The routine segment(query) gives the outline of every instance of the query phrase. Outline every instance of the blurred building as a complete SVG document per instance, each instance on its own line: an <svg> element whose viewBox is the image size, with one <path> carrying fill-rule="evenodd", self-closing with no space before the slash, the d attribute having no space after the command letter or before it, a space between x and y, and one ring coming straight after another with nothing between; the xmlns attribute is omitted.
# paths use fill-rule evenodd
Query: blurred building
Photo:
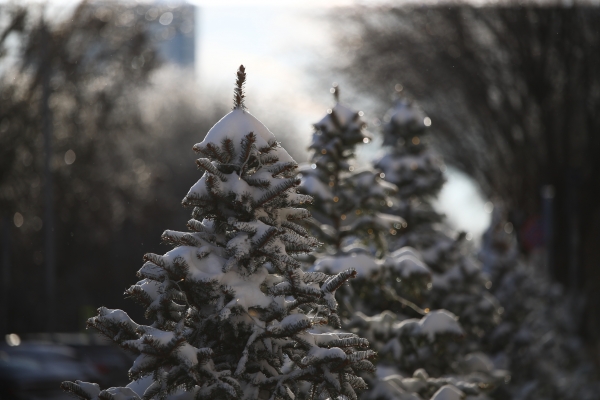
<svg viewBox="0 0 600 400"><path fill-rule="evenodd" d="M196 17L197 7L193 5L185 3L181 3L177 5L164 5L162 2L145 6L138 6L138 12L145 11L145 18L149 23L151 28L152 36L164 61L184 67L194 67L196 60L195 50L196 40Z"/></svg>
<svg viewBox="0 0 600 400"><path fill-rule="evenodd" d="M146 13L146 20L151 21L154 34L154 38L157 42L160 54L165 61L176 64L183 67L194 67L196 59L196 6L190 4L183 3L173 7L156 6L150 7Z"/></svg>

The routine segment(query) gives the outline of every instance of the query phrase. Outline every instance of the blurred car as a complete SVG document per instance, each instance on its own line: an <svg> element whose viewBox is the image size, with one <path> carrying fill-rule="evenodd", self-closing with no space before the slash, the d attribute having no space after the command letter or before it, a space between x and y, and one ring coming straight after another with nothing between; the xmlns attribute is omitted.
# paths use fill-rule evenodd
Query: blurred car
<svg viewBox="0 0 600 400"><path fill-rule="evenodd" d="M25 342L17 346L0 345L0 400L7 400L66 399L70 397L60 389L60 383L65 380L90 380L93 376L88 367L78 359L76 350L68 346L50 343L36 342Z"/></svg>
<svg viewBox="0 0 600 400"><path fill-rule="evenodd" d="M88 345L71 345L76 351L81 362L85 364L88 373L93 375L92 381L98 383L102 388L118 386L126 386L129 382L128 375L128 371L133 364L134 358L116 346L111 344L90 344Z"/></svg>

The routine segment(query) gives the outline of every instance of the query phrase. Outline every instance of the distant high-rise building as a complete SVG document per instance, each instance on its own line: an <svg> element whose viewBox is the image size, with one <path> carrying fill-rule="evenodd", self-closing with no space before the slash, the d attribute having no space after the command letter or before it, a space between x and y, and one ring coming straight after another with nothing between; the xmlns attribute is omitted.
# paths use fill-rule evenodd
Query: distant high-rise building
<svg viewBox="0 0 600 400"><path fill-rule="evenodd" d="M146 20L151 24L152 38L156 43L159 53L165 61L182 66L194 67L195 61L196 7L190 4L182 3L178 5L167 5L159 3L146 6L145 16Z"/></svg>

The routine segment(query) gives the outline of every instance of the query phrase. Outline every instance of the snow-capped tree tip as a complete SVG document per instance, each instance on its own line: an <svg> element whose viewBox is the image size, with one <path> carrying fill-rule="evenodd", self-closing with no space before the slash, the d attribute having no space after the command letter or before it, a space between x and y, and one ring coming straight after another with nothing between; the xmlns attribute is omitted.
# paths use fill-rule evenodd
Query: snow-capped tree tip
<svg viewBox="0 0 600 400"><path fill-rule="evenodd" d="M245 66L240 65L237 72L236 86L234 89L234 105L233 109L240 109L245 110L246 108L244 104L244 97L245 99L244 91L244 87L246 80Z"/></svg>
<svg viewBox="0 0 600 400"><path fill-rule="evenodd" d="M338 84L334 82L330 91L333 95L336 102L336 103L339 102L339 86Z"/></svg>

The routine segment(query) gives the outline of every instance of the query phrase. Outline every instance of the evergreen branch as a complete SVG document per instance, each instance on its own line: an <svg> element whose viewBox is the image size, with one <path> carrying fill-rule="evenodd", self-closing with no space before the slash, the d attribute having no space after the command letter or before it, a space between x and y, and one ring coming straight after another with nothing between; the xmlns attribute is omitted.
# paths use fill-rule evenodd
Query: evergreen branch
<svg viewBox="0 0 600 400"><path fill-rule="evenodd" d="M196 255L197 259L202 259L206 257L210 254L209 252L201 251L197 252Z"/></svg>
<svg viewBox="0 0 600 400"><path fill-rule="evenodd" d="M283 320L281 325L274 326L267 328L267 333L273 337L282 338L292 336L300 332L312 327L312 323L309 319L305 318L293 323L283 325L284 320Z"/></svg>
<svg viewBox="0 0 600 400"><path fill-rule="evenodd" d="M353 363L364 360L374 358L377 354L375 351L371 350L367 350L365 351L359 351L348 355L347 358L349 362Z"/></svg>
<svg viewBox="0 0 600 400"><path fill-rule="evenodd" d="M288 273L298 268L301 268L301 264L295 259L286 254L265 254L269 259L280 271Z"/></svg>
<svg viewBox="0 0 600 400"><path fill-rule="evenodd" d="M368 388L367 384L366 383L362 378L355 375L345 374L349 384L353 390L356 389L360 390L364 390ZM376 369L372 366L372 370L366 370L369 371L373 371Z"/></svg>
<svg viewBox="0 0 600 400"><path fill-rule="evenodd" d="M293 172L297 169L298 165L297 163L293 162L287 162L285 163L279 163L269 167L267 169L272 175L274 177L281 174L285 176L287 174L285 173Z"/></svg>
<svg viewBox="0 0 600 400"><path fill-rule="evenodd" d="M173 276L171 277L175 280L179 280L183 279L187 276L189 271L189 267L187 263L183 257L179 256L174 259L172 264L166 268ZM190 237L192 235L186 235Z"/></svg>
<svg viewBox="0 0 600 400"><path fill-rule="evenodd" d="M161 383L157 381L155 381L148 387L144 393L143 400L150 400L155 398L159 398L159 396L163 388L162 387Z"/></svg>
<svg viewBox="0 0 600 400"><path fill-rule="evenodd" d="M163 256L152 253L147 253L143 256L143 260L147 262L150 262L162 268L166 268L166 265L163 259Z"/></svg>
<svg viewBox="0 0 600 400"><path fill-rule="evenodd" d="M279 232L279 231L280 230L275 227L269 227L264 234L255 240L252 241L254 246L257 248L262 248L268 244Z"/></svg>
<svg viewBox="0 0 600 400"><path fill-rule="evenodd" d="M181 235L182 237L181 232L172 231L168 230L165 230L161 236L161 243L166 244L178 244L180 243Z"/></svg>
<svg viewBox="0 0 600 400"><path fill-rule="evenodd" d="M240 169L240 176L242 176L244 172L245 166L249 159L251 155L252 148L256 141L256 135L252 132L251 132L244 136L241 142L241 151L237 161L241 164Z"/></svg>
<svg viewBox="0 0 600 400"><path fill-rule="evenodd" d="M277 225L277 221L274 219L264 215L260 216L257 219L267 225L275 226Z"/></svg>
<svg viewBox="0 0 600 400"><path fill-rule="evenodd" d="M355 269L351 268L334 275L330 278L323 284L321 288L323 292L328 293L333 293L347 281L348 279L356 277L357 273Z"/></svg>
<svg viewBox="0 0 600 400"><path fill-rule="evenodd" d="M138 285L133 285L125 291L124 295L132 298L138 303L145 307L149 307L153 300L148 293L147 293Z"/></svg>
<svg viewBox="0 0 600 400"><path fill-rule="evenodd" d="M245 67L241 64L237 72L236 86L234 89L234 105L233 109L237 109L246 110L244 103L245 94L244 93L244 89L246 78Z"/></svg>
<svg viewBox="0 0 600 400"><path fill-rule="evenodd" d="M272 189L268 191L255 203L255 207L260 207L276 198L281 195L286 191L293 187L300 185L300 179L296 178L290 178L292 179L287 179L283 182Z"/></svg>
<svg viewBox="0 0 600 400"><path fill-rule="evenodd" d="M424 316L427 314L424 310L419 307L414 303L398 295L394 289L386 285L381 285L381 289L391 297L395 300L402 304L403 306L407 306L419 314Z"/></svg>
<svg viewBox="0 0 600 400"><path fill-rule="evenodd" d="M74 395L83 400L90 400L97 396L100 391L100 387L96 384L92 384L86 383L79 381L73 382L69 381L65 381L60 384L60 388L64 391ZM87 390L82 387L82 383L89 387ZM90 391L94 391L96 393L90 393Z"/></svg>
<svg viewBox="0 0 600 400"><path fill-rule="evenodd" d="M293 199L293 201L290 201L290 205L297 205L312 204L314 199L312 196L308 195L296 194ZM306 210L305 209L304 217L300 218L292 218L295 219L303 219L310 218L311 216L310 211ZM288 217L288 221L293 219Z"/></svg>
<svg viewBox="0 0 600 400"><path fill-rule="evenodd" d="M303 284L301 285L292 285L292 293L296 296L310 297L313 301L321 297L321 293L319 289L314 287Z"/></svg>
<svg viewBox="0 0 600 400"><path fill-rule="evenodd" d="M366 360L361 360L352 366L354 370L362 371L373 372L375 371L375 367L370 361Z"/></svg>
<svg viewBox="0 0 600 400"><path fill-rule="evenodd" d="M206 207L212 200L212 198L205 195L201 196L197 194L193 193L189 193L182 201L182 205L185 207ZM212 175L207 178L207 182L212 176ZM196 210L193 211L196 212Z"/></svg>
<svg viewBox="0 0 600 400"><path fill-rule="evenodd" d="M262 147L258 149L261 153L266 154L273 150L279 146L279 142L278 142L274 139L270 139L267 145Z"/></svg>
<svg viewBox="0 0 600 400"><path fill-rule="evenodd" d="M199 221L195 219L190 219L187 223L187 227L191 230L197 232L206 232L206 229L204 225Z"/></svg>
<svg viewBox="0 0 600 400"><path fill-rule="evenodd" d="M286 243L285 245L285 249L288 254L307 254L314 250L314 246L296 243Z"/></svg>
<svg viewBox="0 0 600 400"><path fill-rule="evenodd" d="M87 327L93 327L106 337L118 344L120 344L127 340L137 339L138 335L136 331L140 326L133 322L126 313L120 310L111 310L101 306L98 310L98 315L87 320Z"/></svg>
<svg viewBox="0 0 600 400"><path fill-rule="evenodd" d="M292 293L292 288L289 282L282 282L270 288L269 288L268 292L271 296L275 297L284 295L285 296L286 296Z"/></svg>
<svg viewBox="0 0 600 400"><path fill-rule="evenodd" d="M308 231L304 228L299 225L288 220L281 223L281 226L293 232L302 237L309 237L310 235Z"/></svg>
<svg viewBox="0 0 600 400"><path fill-rule="evenodd" d="M98 395L98 399L101 400L116 400L116 396L104 390ZM130 399L130 400L134 400L135 398L134 399Z"/></svg>
<svg viewBox="0 0 600 400"><path fill-rule="evenodd" d="M207 143L206 146L205 150L200 149L201 152L207 155L213 159L222 163L227 163L227 157L221 150L218 146L216 146L212 143Z"/></svg>
<svg viewBox="0 0 600 400"><path fill-rule="evenodd" d="M257 187L261 189L267 189L271 186L271 182L269 180L263 179L254 179L253 177L249 176L244 179L250 186Z"/></svg>
<svg viewBox="0 0 600 400"><path fill-rule="evenodd" d="M224 163L228 163L230 162L234 159L235 153L234 145L233 140L227 137L226 137L222 140L221 145L227 155L227 159Z"/></svg>
<svg viewBox="0 0 600 400"><path fill-rule="evenodd" d="M287 247L287 246L299 248L306 248L309 252L320 244L314 237L310 236L304 237L306 236L301 236L292 231L284 230L284 234L280 236L281 239Z"/></svg>
<svg viewBox="0 0 600 400"><path fill-rule="evenodd" d="M341 328L341 322L339 316L335 313L332 312L329 316L329 322L333 327L337 329Z"/></svg>
<svg viewBox="0 0 600 400"><path fill-rule="evenodd" d="M326 281L329 277L329 275L321 272L305 272L302 277L303 282L308 283L320 283Z"/></svg>
<svg viewBox="0 0 600 400"><path fill-rule="evenodd" d="M330 348L335 347L343 348L346 347L358 347L367 348L369 345L369 341L366 339L358 337L353 337L349 338L342 338L330 341L324 347Z"/></svg>
<svg viewBox="0 0 600 400"><path fill-rule="evenodd" d="M148 261L142 267L136 274L139 278L146 278L155 281L163 281L167 276L167 271L163 268L153 263Z"/></svg>
<svg viewBox="0 0 600 400"><path fill-rule="evenodd" d="M344 128L339 119L335 110L336 109L332 109L330 116L330 118L337 130L341 131L345 129Z"/></svg>
<svg viewBox="0 0 600 400"><path fill-rule="evenodd" d="M302 220L307 219L312 217L310 211L304 208L298 208L294 210L293 214L292 212L288 213L287 218L286 216L287 221L291 221ZM305 194L305 201L308 200L312 200L312 196L306 196Z"/></svg>
<svg viewBox="0 0 600 400"><path fill-rule="evenodd" d="M270 153L266 154L263 154L259 155L260 161L263 165L269 165L277 163L279 161L279 157L275 154Z"/></svg>
<svg viewBox="0 0 600 400"><path fill-rule="evenodd" d="M203 169L208 172L212 174L217 176L223 182L227 182L227 177L213 165L209 159L203 158L201 158L196 160L196 164L197 164L199 168Z"/></svg>
<svg viewBox="0 0 600 400"><path fill-rule="evenodd" d="M249 233L247 234L254 235L257 231L257 227L246 222L234 222L232 225L237 229L242 232ZM232 233L232 237L238 236L238 232L233 231L235 232Z"/></svg>
<svg viewBox="0 0 600 400"><path fill-rule="evenodd" d="M335 102L338 103L339 101L339 85L334 83L332 86L332 91L334 98Z"/></svg>

